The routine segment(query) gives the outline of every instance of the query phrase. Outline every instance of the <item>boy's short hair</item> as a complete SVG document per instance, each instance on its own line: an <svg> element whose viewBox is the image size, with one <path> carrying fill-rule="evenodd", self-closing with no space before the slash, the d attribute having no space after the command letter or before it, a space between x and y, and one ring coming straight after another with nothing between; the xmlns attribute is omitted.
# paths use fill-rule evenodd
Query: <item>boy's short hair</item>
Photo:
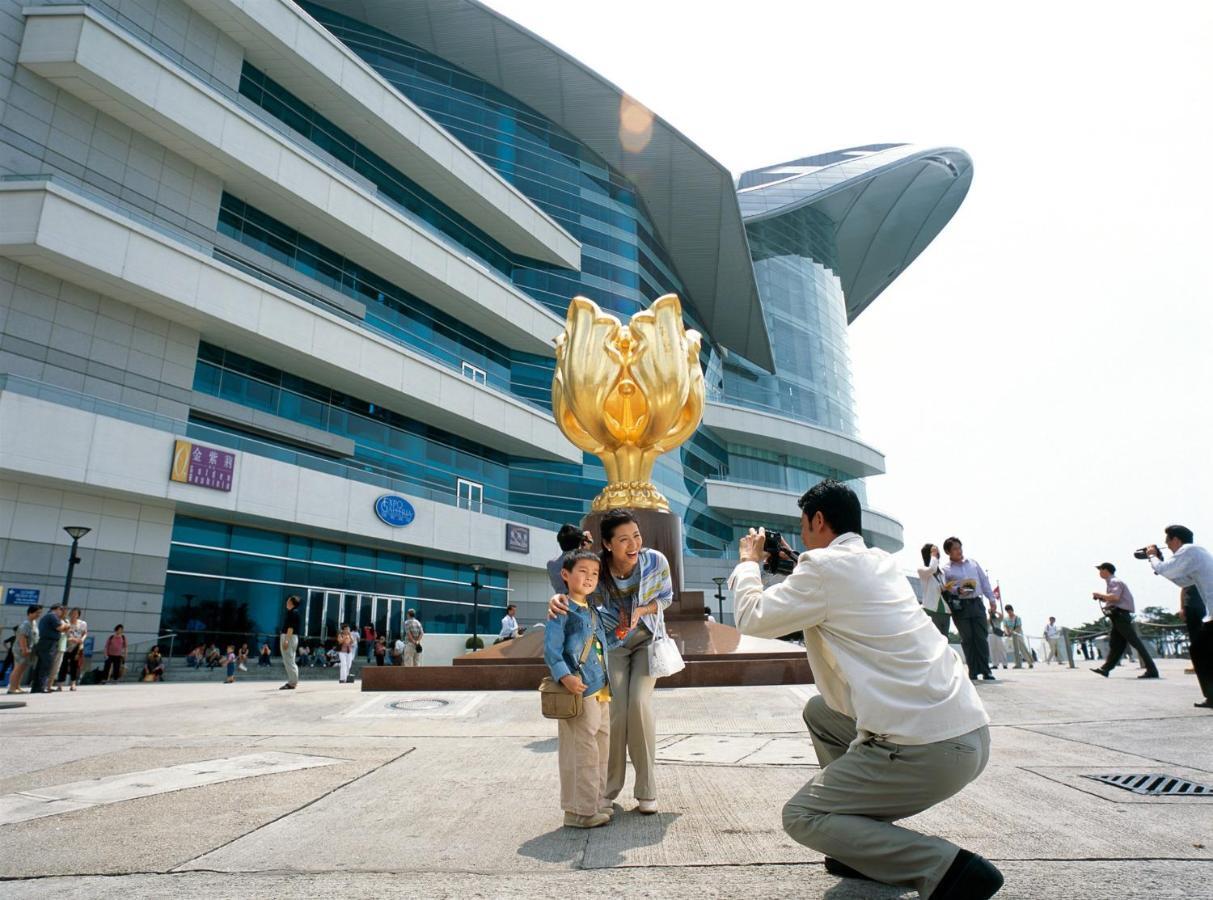
<svg viewBox="0 0 1213 900"><path fill-rule="evenodd" d="M587 550L575 550L565 553L562 559L561 566L562 570L571 572L575 565L579 561L593 561L601 568L601 558L596 554Z"/></svg>

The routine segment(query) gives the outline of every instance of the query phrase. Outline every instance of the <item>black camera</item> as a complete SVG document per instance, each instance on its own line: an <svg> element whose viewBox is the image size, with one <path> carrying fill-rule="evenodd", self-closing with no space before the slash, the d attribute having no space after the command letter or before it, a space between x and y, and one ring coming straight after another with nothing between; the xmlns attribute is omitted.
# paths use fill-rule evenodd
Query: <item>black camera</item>
<svg viewBox="0 0 1213 900"><path fill-rule="evenodd" d="M763 552L768 555L764 565L765 570L771 574L786 575L791 574L795 567L796 559L795 555L783 546L782 535L776 531L765 531L765 537Z"/></svg>
<svg viewBox="0 0 1213 900"><path fill-rule="evenodd" d="M1135 559L1144 560L1149 557L1148 549L1147 547L1143 547L1134 551L1133 555ZM1162 550L1157 551L1159 559L1162 559Z"/></svg>

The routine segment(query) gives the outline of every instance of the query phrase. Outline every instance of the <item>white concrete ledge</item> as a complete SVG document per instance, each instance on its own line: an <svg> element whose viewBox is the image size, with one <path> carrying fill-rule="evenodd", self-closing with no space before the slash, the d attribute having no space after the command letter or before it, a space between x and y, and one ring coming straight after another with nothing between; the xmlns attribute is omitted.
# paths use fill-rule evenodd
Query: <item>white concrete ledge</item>
<svg viewBox="0 0 1213 900"><path fill-rule="evenodd" d="M464 321L467 325L513 348L549 356L555 355L552 342L564 323L504 278L459 250L247 111L223 93L197 79L89 7L42 7L25 9L26 23L19 59L20 64L224 180L231 193Z"/></svg>
<svg viewBox="0 0 1213 900"><path fill-rule="evenodd" d="M705 481L706 501L710 507L726 514L744 524L752 526L770 524L790 526L800 518L797 503L800 493L762 486L709 479ZM903 548L903 530L900 522L875 510L863 508L863 537L868 544L890 552L896 552Z"/></svg>
<svg viewBox="0 0 1213 900"><path fill-rule="evenodd" d="M351 322L257 280L162 233L153 230L63 184L45 181L0 183L0 254L52 275L111 296L197 330L207 340L509 454L580 463L583 454L563 437L550 414L496 389L470 381L457 372Z"/></svg>
<svg viewBox="0 0 1213 900"><path fill-rule="evenodd" d="M705 405L704 425L729 442L799 457L826 465L857 478L885 473L885 455L868 445L840 433L771 412L713 401Z"/></svg>
<svg viewBox="0 0 1213 900"><path fill-rule="evenodd" d="M484 562L512 568L543 569L555 535L533 528L530 555L504 551L506 520L406 494L417 515L411 525L395 529L381 522L374 513L374 502L387 489L238 450L231 493L169 481L174 441L179 435L7 390L0 392L0 474L13 479L136 501L173 502L177 511L282 529L306 529L321 535L451 559Z"/></svg>
<svg viewBox="0 0 1213 900"><path fill-rule="evenodd" d="M184 0L187 4L242 46L249 61L402 172L513 251L548 263L580 269L580 242L413 103L333 35L289 0Z"/></svg>

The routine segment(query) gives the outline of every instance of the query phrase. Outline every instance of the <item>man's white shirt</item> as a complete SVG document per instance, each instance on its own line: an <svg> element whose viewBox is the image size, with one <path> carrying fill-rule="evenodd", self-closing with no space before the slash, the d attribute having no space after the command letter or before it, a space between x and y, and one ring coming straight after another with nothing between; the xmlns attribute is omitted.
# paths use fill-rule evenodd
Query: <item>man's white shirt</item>
<svg viewBox="0 0 1213 900"><path fill-rule="evenodd" d="M516 618L507 614L501 621L501 629L499 635L500 638L512 637L519 627Z"/></svg>
<svg viewBox="0 0 1213 900"><path fill-rule="evenodd" d="M748 635L775 638L800 630L818 691L831 708L857 720L858 742L877 735L899 744L921 745L963 735L989 723L989 717L948 642L924 612L890 554L866 546L859 534L848 533L838 536L828 547L802 553L793 572L782 582L763 590L761 568L757 562L740 562L728 581L734 595L738 628Z"/></svg>
<svg viewBox="0 0 1213 900"><path fill-rule="evenodd" d="M1185 587L1195 585L1206 605L1206 615L1202 621L1208 622L1213 621L1213 554L1203 547L1192 544L1184 544L1179 547L1170 559L1164 561L1152 556L1149 561L1156 574L1166 577L1178 586Z"/></svg>

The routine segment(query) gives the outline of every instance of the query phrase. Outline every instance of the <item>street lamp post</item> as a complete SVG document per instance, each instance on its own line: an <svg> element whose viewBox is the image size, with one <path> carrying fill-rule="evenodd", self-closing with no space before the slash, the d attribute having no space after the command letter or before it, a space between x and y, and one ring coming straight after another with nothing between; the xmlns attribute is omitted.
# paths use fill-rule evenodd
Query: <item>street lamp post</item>
<svg viewBox="0 0 1213 900"><path fill-rule="evenodd" d="M478 644L478 597L481 586L479 579L479 573L481 569L481 564L472 564L474 574L472 586L473 588L473 619L472 628L473 632L472 641L472 649L476 651Z"/></svg>
<svg viewBox="0 0 1213 900"><path fill-rule="evenodd" d="M88 527L80 526L68 526L63 529L72 539L62 601L65 607L68 604L74 569L81 560L77 555L78 541L92 530Z"/></svg>
<svg viewBox="0 0 1213 900"><path fill-rule="evenodd" d="M717 587L716 596L718 600L718 606L719 620L720 624L724 625L723 616L723 599L722 587L728 578L721 576L717 576L712 579Z"/></svg>

